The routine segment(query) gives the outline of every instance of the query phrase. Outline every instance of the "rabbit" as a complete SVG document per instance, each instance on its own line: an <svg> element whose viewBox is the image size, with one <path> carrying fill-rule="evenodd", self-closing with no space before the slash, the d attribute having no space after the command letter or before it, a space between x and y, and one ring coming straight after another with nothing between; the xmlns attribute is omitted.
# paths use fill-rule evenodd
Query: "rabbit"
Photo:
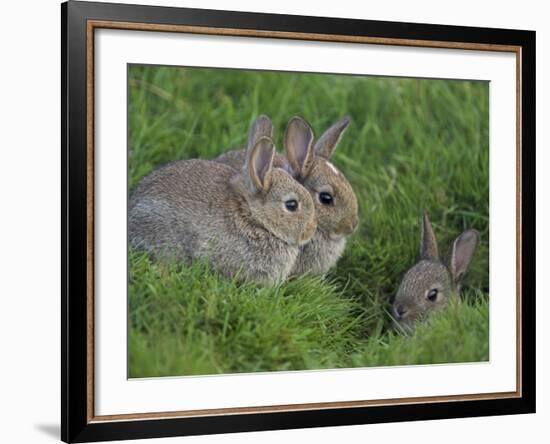
<svg viewBox="0 0 550 444"><path fill-rule="evenodd" d="M291 272L291 276L299 276L307 273L316 274L326 274L337 262L344 250L347 235L355 231L358 223L358 208L357 199L351 185L345 177L329 160L351 120L346 116L334 124L314 144L314 134L308 123L300 117L294 116L288 123L284 137L286 157L277 153L274 161L275 165L288 171L310 192L314 202L317 219L317 229L311 241L301 247L300 253ZM225 153L214 160L238 169L244 161L245 150L234 150ZM265 116L261 116L263 123L263 135L271 137L272 133L271 121Z"/></svg>
<svg viewBox="0 0 550 444"><path fill-rule="evenodd" d="M317 227L313 202L307 190L282 169L273 166L275 148L271 139L261 135L261 121L251 125L245 163L239 171L219 163L198 159L176 161L159 168L142 179L130 197L128 230L130 243L155 255L172 257L187 264L197 259L207 259L211 266L229 278L235 278L239 281L248 281L267 286L279 284L287 278L299 252L299 247L311 239Z"/></svg>
<svg viewBox="0 0 550 444"><path fill-rule="evenodd" d="M446 309L452 298L459 298L462 280L470 265L480 240L480 233L473 229L466 230L454 240L448 259L441 259L438 252L438 245L428 216L425 211L422 216L421 229L420 256L418 262L406 272L399 286L392 308L394 318L403 329L412 330L417 322L424 319L429 313Z"/></svg>

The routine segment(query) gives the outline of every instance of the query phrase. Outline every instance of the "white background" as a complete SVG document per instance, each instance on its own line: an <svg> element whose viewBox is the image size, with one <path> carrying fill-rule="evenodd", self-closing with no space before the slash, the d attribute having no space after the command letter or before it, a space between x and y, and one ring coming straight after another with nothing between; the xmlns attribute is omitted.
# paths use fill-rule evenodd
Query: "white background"
<svg viewBox="0 0 550 444"><path fill-rule="evenodd" d="M8 2L2 7L0 89L0 166L0 200L2 207L0 222L1 299L0 322L1 353L0 377L1 441L9 443L56 442L59 428L59 371L60 278L59 117L60 76L59 43L59 2L52 0ZM550 87L542 80L550 78L550 40L549 15L543 8L543 2L525 0L521 2L485 2L462 0L459 4L431 1L360 2L351 0L324 3L281 0L275 2L204 0L200 1L170 1L149 3L197 7L418 22L527 29L537 29L537 173L538 191L537 275L544 276L549 265L544 250L549 248L549 236L543 227L550 227L547 195L541 191L550 189L550 178L548 174L550 132L547 123L550 118ZM333 442L384 442L453 443L490 441L512 442L536 436L535 443L547 438L547 424L550 419L550 385L544 375L550 374L549 355L550 324L543 315L550 307L546 297L550 292L550 284L539 279L537 284L538 324L538 411L536 415L329 428L159 440L153 442L217 443L294 442L300 441Z"/></svg>

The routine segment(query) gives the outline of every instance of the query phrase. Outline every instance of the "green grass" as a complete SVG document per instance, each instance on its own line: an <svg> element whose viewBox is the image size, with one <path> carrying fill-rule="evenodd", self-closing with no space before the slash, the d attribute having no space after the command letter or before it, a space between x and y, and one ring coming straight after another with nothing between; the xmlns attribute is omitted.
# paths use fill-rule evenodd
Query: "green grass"
<svg viewBox="0 0 550 444"><path fill-rule="evenodd" d="M488 360L488 195L489 154L488 149L488 84L483 82L411 79L133 66L129 67L129 189L133 188L144 175L167 161L196 157L211 159L225 150L245 145L249 123L262 112L274 120L276 145L282 150L282 136L288 119L297 113L308 120L318 135L345 113L354 118L333 159L352 184L359 200L360 227L350 238L343 257L326 278L301 278L270 289L228 282L202 263L191 266L154 262L141 252L129 251L129 369L131 377L179 375L477 361ZM428 210L442 251L446 251L455 237L466 228L477 228L483 239L465 283L465 302L431 319L410 335L396 331L387 312L403 272L414 263L419 241L419 214L424 207Z"/></svg>

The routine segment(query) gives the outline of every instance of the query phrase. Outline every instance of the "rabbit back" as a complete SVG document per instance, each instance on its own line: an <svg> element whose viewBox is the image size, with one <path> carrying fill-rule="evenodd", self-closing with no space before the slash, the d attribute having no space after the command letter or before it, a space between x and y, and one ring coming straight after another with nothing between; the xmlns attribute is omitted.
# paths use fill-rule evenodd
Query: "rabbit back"
<svg viewBox="0 0 550 444"><path fill-rule="evenodd" d="M245 163L246 157L246 149L235 149L223 153L219 156L212 160L225 165L226 165L232 168L237 171L240 171L243 167Z"/></svg>
<svg viewBox="0 0 550 444"><path fill-rule="evenodd" d="M240 171L243 167L245 163L247 151L243 148L244 149L236 149L227 151L216 157L213 161L229 166L235 170ZM280 168L290 173L291 171L289 164L285 156L279 153L275 153L273 163L273 167Z"/></svg>

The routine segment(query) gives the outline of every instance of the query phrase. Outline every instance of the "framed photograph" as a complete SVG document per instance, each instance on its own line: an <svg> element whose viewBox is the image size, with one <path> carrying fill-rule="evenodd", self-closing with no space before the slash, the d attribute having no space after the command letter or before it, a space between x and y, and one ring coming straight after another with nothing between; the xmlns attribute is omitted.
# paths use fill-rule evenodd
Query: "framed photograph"
<svg viewBox="0 0 550 444"><path fill-rule="evenodd" d="M82 442L525 413L535 412L535 32L525 31L69 1L62 5L62 440Z"/></svg>

